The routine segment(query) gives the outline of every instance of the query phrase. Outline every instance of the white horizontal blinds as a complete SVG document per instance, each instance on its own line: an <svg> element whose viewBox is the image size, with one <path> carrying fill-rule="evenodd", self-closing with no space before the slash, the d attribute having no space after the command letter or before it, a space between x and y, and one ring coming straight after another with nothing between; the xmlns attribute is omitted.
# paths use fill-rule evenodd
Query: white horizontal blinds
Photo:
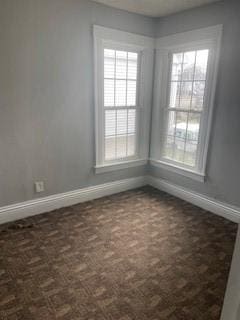
<svg viewBox="0 0 240 320"><path fill-rule="evenodd" d="M105 126L104 134L105 146L105 160L115 160L134 156L136 153L136 119L137 97L137 85L138 63L138 54L139 53L108 49L104 49L104 104Z"/></svg>
<svg viewBox="0 0 240 320"><path fill-rule="evenodd" d="M200 50L176 53L172 55L171 71L169 89L169 96L167 110L167 126L164 143L164 157L184 164L193 167L196 165L197 157L197 152L199 141L199 131L202 112L204 105L205 87L208 61L209 49Z"/></svg>

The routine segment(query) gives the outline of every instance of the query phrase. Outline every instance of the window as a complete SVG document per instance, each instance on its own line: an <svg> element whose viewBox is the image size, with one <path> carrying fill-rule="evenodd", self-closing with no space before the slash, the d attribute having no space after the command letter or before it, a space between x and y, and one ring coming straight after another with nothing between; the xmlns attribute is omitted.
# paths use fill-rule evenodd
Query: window
<svg viewBox="0 0 240 320"><path fill-rule="evenodd" d="M95 168L97 173L146 164L148 157L149 126L151 106L151 90L147 90L152 86L151 80L153 71L153 49L154 41L150 38L98 26L94 26L95 73L95 100L96 164Z"/></svg>
<svg viewBox="0 0 240 320"><path fill-rule="evenodd" d="M133 52L116 50L104 48L104 117L105 121L104 136L104 161L124 159L136 156L137 150L137 129L136 125L137 105L137 90L139 62L139 53Z"/></svg>
<svg viewBox="0 0 240 320"><path fill-rule="evenodd" d="M155 80L155 86L154 101L152 137L151 160L152 164L202 181L204 180L210 131L216 81L217 67L221 34L221 26L216 26L208 28L201 29L158 39L157 44L157 52L156 56L157 70Z"/></svg>
<svg viewBox="0 0 240 320"><path fill-rule="evenodd" d="M167 125L165 135L163 150L163 158L169 159L191 167L195 167L197 162L197 152L200 140L199 132L203 109L204 109L206 80L208 61L209 49L202 49L200 50L180 52L171 54L171 62L169 87L167 113Z"/></svg>

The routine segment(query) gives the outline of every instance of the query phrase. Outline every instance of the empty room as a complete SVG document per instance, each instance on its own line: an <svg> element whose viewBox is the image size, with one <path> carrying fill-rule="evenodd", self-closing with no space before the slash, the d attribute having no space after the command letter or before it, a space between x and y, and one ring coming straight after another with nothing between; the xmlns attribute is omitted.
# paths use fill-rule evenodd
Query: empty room
<svg viewBox="0 0 240 320"><path fill-rule="evenodd" d="M237 79L240 75L240 0L0 0L0 320L240 320L240 179L240 87Z"/></svg>

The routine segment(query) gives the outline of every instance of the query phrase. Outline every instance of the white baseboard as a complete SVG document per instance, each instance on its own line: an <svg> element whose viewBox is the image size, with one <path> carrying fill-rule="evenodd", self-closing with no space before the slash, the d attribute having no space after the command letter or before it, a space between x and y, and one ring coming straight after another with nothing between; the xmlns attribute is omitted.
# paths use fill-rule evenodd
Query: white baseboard
<svg viewBox="0 0 240 320"><path fill-rule="evenodd" d="M240 208L234 207L227 204L214 199L199 194L178 186L167 181L162 179L155 178L149 175L146 179L148 184L160 190L164 191L168 193L184 200L197 206L209 211L225 218L237 223L240 223Z"/></svg>
<svg viewBox="0 0 240 320"><path fill-rule="evenodd" d="M237 223L240 223L240 208L234 207L211 198L198 194L186 189L173 184L162 179L155 178L151 176L145 176L121 180L103 184L80 189L68 192L37 199L24 202L3 207L0 208L0 224L21 219L64 207L87 201L128 190L140 187L148 184L158 189L166 192L202 208Z"/></svg>
<svg viewBox="0 0 240 320"><path fill-rule="evenodd" d="M134 177L136 178L131 178L98 185L80 189L68 192L37 199L7 206L0 208L0 224L21 219L53 210L64 207L91 200L105 196L140 187L146 184L146 180L145 177Z"/></svg>

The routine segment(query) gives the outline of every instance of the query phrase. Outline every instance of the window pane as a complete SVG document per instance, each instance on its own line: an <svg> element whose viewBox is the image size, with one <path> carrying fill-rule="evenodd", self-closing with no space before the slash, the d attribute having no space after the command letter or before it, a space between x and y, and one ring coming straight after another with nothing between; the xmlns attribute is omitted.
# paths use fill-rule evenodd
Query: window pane
<svg viewBox="0 0 240 320"><path fill-rule="evenodd" d="M174 135L175 135L173 145L173 159L176 161L181 161L181 163L184 159L184 149L187 126L188 114L187 112L176 112L176 123Z"/></svg>
<svg viewBox="0 0 240 320"><path fill-rule="evenodd" d="M126 106L126 80L116 80L116 90L115 105L118 106Z"/></svg>
<svg viewBox="0 0 240 320"><path fill-rule="evenodd" d="M136 151L135 149L136 145L136 138L135 134L130 134L128 135L127 146L127 154L128 156L132 156L135 155Z"/></svg>
<svg viewBox="0 0 240 320"><path fill-rule="evenodd" d="M190 51L192 52L186 52L184 53L183 68L182 80L193 80L194 72L195 59L196 53L195 51Z"/></svg>
<svg viewBox="0 0 240 320"><path fill-rule="evenodd" d="M127 67L127 52L121 51L116 51L116 78L119 79L126 79Z"/></svg>
<svg viewBox="0 0 240 320"><path fill-rule="evenodd" d="M131 134L135 133L136 131L136 110L128 110L128 133Z"/></svg>
<svg viewBox="0 0 240 320"><path fill-rule="evenodd" d="M105 112L105 136L112 136L116 134L116 111L108 110L106 111Z"/></svg>
<svg viewBox="0 0 240 320"><path fill-rule="evenodd" d="M110 80L106 79L104 81L104 106L114 106L114 80Z"/></svg>
<svg viewBox="0 0 240 320"><path fill-rule="evenodd" d="M118 59L123 60L121 59L126 60L127 60L127 52L125 51L116 51L116 59Z"/></svg>
<svg viewBox="0 0 240 320"><path fill-rule="evenodd" d="M127 136L125 135L120 135L122 136L118 136L116 137L116 141L117 149L116 147L117 153L116 151L117 155L117 158L122 158L127 156Z"/></svg>
<svg viewBox="0 0 240 320"><path fill-rule="evenodd" d="M128 59L130 60L137 61L138 57L138 53L132 52L128 52Z"/></svg>
<svg viewBox="0 0 240 320"><path fill-rule="evenodd" d="M171 136L166 136L166 139L164 145L164 150L163 155L164 157L172 159L173 155L174 138Z"/></svg>
<svg viewBox="0 0 240 320"><path fill-rule="evenodd" d="M129 110L106 110L105 113L105 159L110 160L122 158L128 156L133 156L136 152L136 110Z"/></svg>
<svg viewBox="0 0 240 320"><path fill-rule="evenodd" d="M204 80L206 79L206 75L208 59L209 50L201 50L197 51L196 61L195 72L195 80Z"/></svg>
<svg viewBox="0 0 240 320"><path fill-rule="evenodd" d="M104 77L107 78L114 78L115 61L115 60L111 58L106 58L105 56L104 63Z"/></svg>
<svg viewBox="0 0 240 320"><path fill-rule="evenodd" d="M115 51L113 50L108 49L104 49L104 77L107 78L114 78L115 62Z"/></svg>
<svg viewBox="0 0 240 320"><path fill-rule="evenodd" d="M180 138L178 138L176 137L174 142L173 149L173 158L175 161L182 162L184 161L184 152L185 140Z"/></svg>
<svg viewBox="0 0 240 320"><path fill-rule="evenodd" d="M136 106L136 81L128 81L127 84L127 106Z"/></svg>
<svg viewBox="0 0 240 320"><path fill-rule="evenodd" d="M187 82L182 82L181 87L180 104L180 108L186 109L190 109L191 104L192 88L192 82L185 81Z"/></svg>
<svg viewBox="0 0 240 320"><path fill-rule="evenodd" d="M189 140L193 140L197 141L198 139L199 134L200 120L201 115L199 114L191 113L190 115L189 113L188 126L187 131L187 135L186 139Z"/></svg>
<svg viewBox="0 0 240 320"><path fill-rule="evenodd" d="M188 114L185 112L177 112L176 121L176 127L175 134L176 138L182 139L184 140L186 136L187 126Z"/></svg>
<svg viewBox="0 0 240 320"><path fill-rule="evenodd" d="M116 141L115 137L109 137L105 138L105 160L111 160L115 159L116 155L115 157L115 145Z"/></svg>
<svg viewBox="0 0 240 320"><path fill-rule="evenodd" d="M137 78L137 60L130 60L130 58L128 58L128 76L127 74L128 79L131 79L136 80Z"/></svg>
<svg viewBox="0 0 240 320"><path fill-rule="evenodd" d="M197 142L195 141L187 141L186 144L185 148L184 163L190 166L195 166L196 164L197 146Z"/></svg>
<svg viewBox="0 0 240 320"><path fill-rule="evenodd" d="M165 139L163 152L163 156L178 162L180 162L190 166L194 166L195 162L197 147L199 131L200 122L201 114L196 113L177 111L168 111L168 120L167 135Z"/></svg>
<svg viewBox="0 0 240 320"><path fill-rule="evenodd" d="M115 50L109 49L104 49L104 57L113 58L115 58Z"/></svg>
<svg viewBox="0 0 240 320"><path fill-rule="evenodd" d="M175 53L177 54L173 54L172 71L172 80L180 81L181 79L182 67L183 57L183 53Z"/></svg>
<svg viewBox="0 0 240 320"><path fill-rule="evenodd" d="M136 152L136 134L135 136L136 130L136 110L128 110L128 131L127 148L127 155L129 156L133 156Z"/></svg>
<svg viewBox="0 0 240 320"><path fill-rule="evenodd" d="M115 50L109 49L104 49L104 58L115 58Z"/></svg>
<svg viewBox="0 0 240 320"><path fill-rule="evenodd" d="M181 83L179 82L171 82L170 93L170 97L169 106L175 108L179 107L179 101L180 93Z"/></svg>
<svg viewBox="0 0 240 320"><path fill-rule="evenodd" d="M117 113L117 135L118 135L116 139L117 146L116 151L117 149L117 157L125 157L127 154L127 110L118 110Z"/></svg>
<svg viewBox="0 0 240 320"><path fill-rule="evenodd" d="M192 109L196 109L201 110L203 106L204 95L205 87L205 81L195 81L193 85L193 90L192 105Z"/></svg>
<svg viewBox="0 0 240 320"><path fill-rule="evenodd" d="M176 112L174 111L170 111L168 115L168 120L167 135L170 136L174 136L175 132L176 118Z"/></svg>
<svg viewBox="0 0 240 320"><path fill-rule="evenodd" d="M126 134L127 134L127 110L118 110L117 113L117 135Z"/></svg>

